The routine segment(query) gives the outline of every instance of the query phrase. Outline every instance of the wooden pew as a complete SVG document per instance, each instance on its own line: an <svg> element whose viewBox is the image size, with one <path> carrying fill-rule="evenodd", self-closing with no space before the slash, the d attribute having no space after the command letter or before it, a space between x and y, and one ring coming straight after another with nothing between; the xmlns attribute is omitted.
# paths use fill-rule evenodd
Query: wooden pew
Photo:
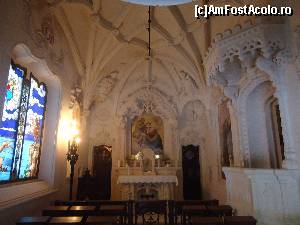
<svg viewBox="0 0 300 225"><path fill-rule="evenodd" d="M195 225L256 225L257 222L253 217L249 216L226 216L224 217L192 217L190 221L190 224Z"/></svg>
<svg viewBox="0 0 300 225"><path fill-rule="evenodd" d="M257 222L254 217L250 216L233 216L229 217L224 217L224 224L227 225L256 225Z"/></svg>
<svg viewBox="0 0 300 225"><path fill-rule="evenodd" d="M77 201L70 201L56 200L55 202L54 200L54 205L57 206L88 206L95 205L93 206L106 205L127 205L129 201L123 201L105 200L95 200Z"/></svg>
<svg viewBox="0 0 300 225"><path fill-rule="evenodd" d="M166 225L168 224L168 220L167 213L168 215L167 206L167 201L161 200L157 200L155 201L139 201L135 202L135 225L139 224L138 223L138 218L141 217L143 225L149 223L160 224L160 216L162 215L164 220L164 224Z"/></svg>
<svg viewBox="0 0 300 225"><path fill-rule="evenodd" d="M178 223L178 216L180 219L181 224L182 224L186 223L184 222L185 218L183 218L183 210L182 212L183 207L188 206L215 206L219 205L219 201L215 199L211 199L213 200L188 200L174 201L173 213L174 215L174 221L175 225L179 224ZM170 210L172 210L171 208Z"/></svg>
<svg viewBox="0 0 300 225"><path fill-rule="evenodd" d="M84 225L116 225L120 224L120 222L118 218L119 217L113 216L104 216L106 217L98 216L89 216L85 221Z"/></svg>
<svg viewBox="0 0 300 225"><path fill-rule="evenodd" d="M88 212L89 214L87 215L95 215L114 216L120 216L124 222L126 220L132 221L132 201L119 201L97 200L93 200L91 201L55 201L54 204L56 206L96 206L95 212ZM75 212L69 212L69 215L82 215ZM44 215L48 215L47 213Z"/></svg>
<svg viewBox="0 0 300 225"><path fill-rule="evenodd" d="M82 223L84 218L82 217L69 216L67 217L52 217L48 223L50 225L81 225L84 223Z"/></svg>
<svg viewBox="0 0 300 225"><path fill-rule="evenodd" d="M92 216L105 217L110 216L119 217L119 223L121 224L132 223L132 207L129 207L130 202L120 201L84 201L60 202L56 201L54 206L51 206L43 210L43 216L60 217L65 216L63 217L70 216Z"/></svg>
<svg viewBox="0 0 300 225"><path fill-rule="evenodd" d="M59 216L73 216L69 214L69 210L71 206L48 206L47 208L42 211L42 216L61 217Z"/></svg>
<svg viewBox="0 0 300 225"><path fill-rule="evenodd" d="M223 225L223 221L222 218L218 217L195 217L191 219L190 224L195 225Z"/></svg>
<svg viewBox="0 0 300 225"><path fill-rule="evenodd" d="M212 206L198 205L191 205L189 206L183 206L183 210L182 208L183 214L183 223L184 225L187 224L187 220L190 221L191 221L193 217L213 217L232 216L233 211L231 206L227 205Z"/></svg>
<svg viewBox="0 0 300 225"><path fill-rule="evenodd" d="M231 206L227 205L220 205L218 206L206 206L208 214L208 216L232 216L233 214L233 210Z"/></svg>
<svg viewBox="0 0 300 225"><path fill-rule="evenodd" d="M25 216L27 217L22 217L17 220L16 225L44 225L48 224L48 222L51 218L47 216L35 217Z"/></svg>

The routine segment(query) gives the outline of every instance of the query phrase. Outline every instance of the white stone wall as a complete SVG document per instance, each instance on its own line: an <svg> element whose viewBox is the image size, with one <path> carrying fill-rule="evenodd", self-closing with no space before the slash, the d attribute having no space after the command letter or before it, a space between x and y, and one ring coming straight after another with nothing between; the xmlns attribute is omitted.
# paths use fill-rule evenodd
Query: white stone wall
<svg viewBox="0 0 300 225"><path fill-rule="evenodd" d="M299 198L300 198L299 191L299 171L295 170L273 170L253 169L231 168L223 168L227 179L227 203L233 206L237 212L238 215L253 216L258 220L258 225L280 225L284 224L295 225L299 224L300 207Z"/></svg>
<svg viewBox="0 0 300 225"><path fill-rule="evenodd" d="M0 225L15 224L15 220L22 215L36 215L40 214L40 210L48 205L50 200L67 198L66 159L67 143L60 132L58 128L61 121L68 117L68 105L70 93L70 89L76 84L79 78L75 69L67 48L65 42L64 37L59 27L52 18L49 9L43 4L36 4L36 2L13 0L5 0L0 3L0 10L1 16L0 27L1 31L0 44L0 112L2 113L4 99L5 85L7 81L8 69L12 58L18 63L28 68L28 71L32 71L38 78L46 83L49 93L48 97L42 153L41 158L39 178L42 182L35 180L28 182L18 182L0 186L0 191L4 196L0 197ZM47 24L48 28L47 33L41 31L43 21ZM54 40L53 44L48 38L54 35Z"/></svg>

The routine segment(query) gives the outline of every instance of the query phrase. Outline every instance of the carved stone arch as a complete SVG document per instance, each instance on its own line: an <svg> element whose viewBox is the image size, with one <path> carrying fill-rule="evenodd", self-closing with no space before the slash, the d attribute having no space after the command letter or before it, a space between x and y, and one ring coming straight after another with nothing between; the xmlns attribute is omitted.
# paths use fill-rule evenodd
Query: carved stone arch
<svg viewBox="0 0 300 225"><path fill-rule="evenodd" d="M248 136L247 117L247 101L249 96L253 91L257 87L261 84L265 82L270 80L267 75L263 73L256 70L255 72L257 72L252 76L247 76L241 83L240 91L239 96L237 100L235 109L236 109L238 114L240 118L240 127L239 125L240 133L240 150L244 152L242 152L244 163L246 164L250 162L250 155L249 140Z"/></svg>
<svg viewBox="0 0 300 225"><path fill-rule="evenodd" d="M257 67L269 75L275 85L277 89L275 95L278 99L280 109L280 114L282 125L284 144L285 159L283 162L283 168L290 169L299 169L300 162L297 158L295 143L293 139L292 124L290 117L290 115L287 97L287 93L288 91L286 86L282 81L284 72L287 64L277 65L271 60L264 57L259 57L256 63Z"/></svg>
<svg viewBox="0 0 300 225"><path fill-rule="evenodd" d="M27 45L21 43L16 45L15 45L10 54L12 59L18 64L26 68L27 70L27 76L31 73L41 82L45 83L47 87L47 102L44 120L43 137L43 143L42 147L41 152L40 162L44 162L39 165L39 179L45 180L50 184L54 183L53 175L56 171L54 165L55 161L55 157L57 157L56 146L56 137L58 126L60 105L61 101L61 92L62 86L61 81L56 74L53 73L49 68L47 63L45 59L42 59L35 56Z"/></svg>

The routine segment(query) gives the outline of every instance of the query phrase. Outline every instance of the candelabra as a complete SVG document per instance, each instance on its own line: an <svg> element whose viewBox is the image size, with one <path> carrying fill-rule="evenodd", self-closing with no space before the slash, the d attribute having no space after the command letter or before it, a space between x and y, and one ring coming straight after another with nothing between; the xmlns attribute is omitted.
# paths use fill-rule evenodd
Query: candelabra
<svg viewBox="0 0 300 225"><path fill-rule="evenodd" d="M73 122L73 126L71 130L70 129L71 136L70 140L68 142L68 151L66 155L67 155L67 161L71 162L70 163L70 169L71 167L70 175L69 200L72 200L73 185L74 173L74 167L78 159L78 148L80 140L78 136L79 131L76 128L76 122Z"/></svg>

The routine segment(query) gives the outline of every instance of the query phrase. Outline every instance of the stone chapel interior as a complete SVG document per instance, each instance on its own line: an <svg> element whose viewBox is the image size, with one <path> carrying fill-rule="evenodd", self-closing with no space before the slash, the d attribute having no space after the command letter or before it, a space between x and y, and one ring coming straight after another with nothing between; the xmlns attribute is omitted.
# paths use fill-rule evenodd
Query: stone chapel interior
<svg viewBox="0 0 300 225"><path fill-rule="evenodd" d="M40 215L41 210L56 200L69 200L71 163L66 153L72 154L72 147L76 147L75 159L72 199L136 201L163 200L206 200L217 199L220 204L230 205L237 215L255 217L259 225L298 225L300 218L300 2L295 0L199 0L195 1L79 0L0 0L0 114L2 119L0 129L0 224L14 224L17 218L27 215ZM234 6L239 7L250 3L256 6L292 7L294 16L212 16L207 18L195 18L195 5ZM149 29L151 50L149 55Z"/></svg>

